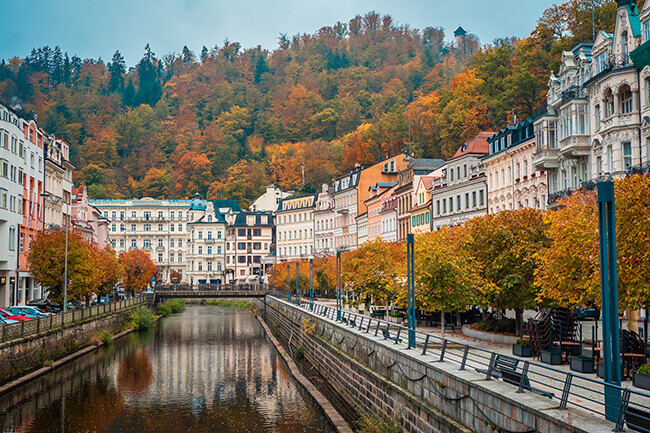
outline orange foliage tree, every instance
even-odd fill
[[[135,249],[119,255],[119,262],[124,270],[123,283],[126,289],[133,293],[142,291],[152,282],[152,278],[157,274],[157,269],[147,252],[141,249]]]

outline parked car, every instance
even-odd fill
[[[0,324],[4,324],[6,325],[18,323],[20,322],[17,320],[10,319],[8,318],[0,317]]]
[[[45,312],[34,306],[14,306],[11,308],[17,309],[26,313],[40,317],[45,317],[53,314],[52,313],[46,312]]]
[[[8,307],[4,309],[4,311],[11,315],[16,316],[24,316],[30,318],[28,319],[33,319],[39,317],[39,315],[37,314],[24,311],[16,307]]]
[[[593,302],[587,302],[587,306],[575,307],[575,314],[578,320],[599,320],[600,316],[600,311]]]
[[[28,306],[33,306],[43,311],[53,313],[57,313],[61,311],[61,305],[53,302],[47,299],[35,299],[27,303]]]
[[[12,314],[4,309],[0,309],[0,313],[2,316],[4,318],[18,321],[23,320],[29,321],[31,318],[27,316],[23,315],[18,315]]]

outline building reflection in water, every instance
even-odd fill
[[[293,380],[254,316],[246,311],[204,306],[190,306],[183,315],[165,318],[149,335],[134,334],[103,351],[83,358],[3,398],[0,404],[0,425],[4,431],[33,432],[141,432],[150,431],[173,432],[333,432],[321,411]]]

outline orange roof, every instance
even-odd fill
[[[434,177],[432,176],[424,176],[420,178],[420,179],[423,184],[425,188],[425,189],[429,190],[432,188]]]
[[[494,134],[493,132],[482,131],[475,137],[463,144],[457,151],[451,159],[455,159],[468,154],[482,154],[487,155],[489,152],[489,147],[488,138]]]

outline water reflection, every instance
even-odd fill
[[[293,381],[254,317],[248,312],[216,307],[192,306],[181,316],[165,318],[150,335],[133,335],[92,356],[85,357],[2,399],[0,403],[0,425],[4,431],[33,432],[190,432],[333,432],[320,410]]]

